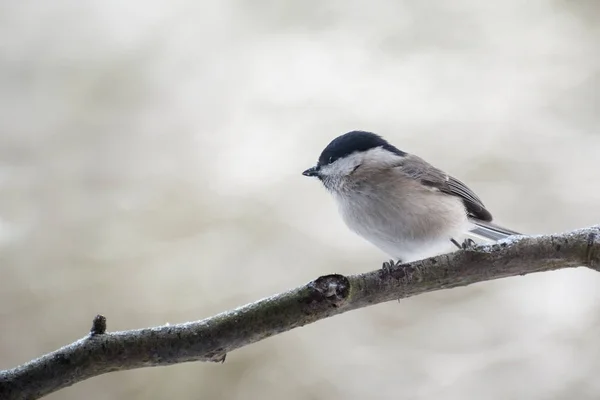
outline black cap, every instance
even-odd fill
[[[365,131],[351,131],[336,138],[328,144],[321,154],[318,161],[318,165],[326,165],[355,152],[366,151],[373,148],[381,147],[400,156],[406,155],[406,153],[398,149],[389,143],[379,135]]]

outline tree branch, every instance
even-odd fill
[[[381,269],[357,275],[345,276],[336,274],[323,276],[303,286],[200,321],[128,331],[106,333],[106,319],[102,316],[96,317],[89,335],[69,345],[13,369],[0,371],[0,398],[5,400],[38,398],[91,377],[114,371],[195,361],[224,361],[226,353],[274,335],[342,313],[367,306],[437,290],[465,286],[473,283],[531,273],[583,266],[600,271],[600,225],[559,235],[511,238],[492,245],[481,246],[395,267],[388,270]]]

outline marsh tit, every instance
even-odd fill
[[[460,245],[455,238],[468,233],[494,241],[520,233],[492,224],[492,216],[477,195],[463,183],[416,156],[398,149],[376,134],[363,131],[352,131],[335,138],[322,152],[316,165],[303,172],[304,176],[317,177],[334,197],[343,220],[350,229],[395,259],[398,263],[414,261],[446,251],[452,242],[461,249],[474,242],[467,240]]]

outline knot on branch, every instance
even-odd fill
[[[308,298],[308,303],[321,303],[325,301],[329,303],[334,307],[338,307],[347,300],[350,290],[350,282],[345,276],[338,274],[332,274],[319,277],[307,285],[310,290]]]

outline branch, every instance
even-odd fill
[[[345,276],[337,274],[323,276],[303,286],[200,321],[137,330],[106,333],[106,319],[102,316],[96,317],[89,335],[69,345],[13,369],[0,371],[0,398],[5,400],[20,399],[35,399],[89,378],[109,372],[153,366],[160,366],[193,361],[224,361],[226,353],[277,334],[339,314],[367,306],[438,290],[464,286],[474,283],[531,273],[583,266],[600,271],[600,225],[559,235],[509,238],[503,241],[394,267],[388,270],[381,269],[357,275]]]

